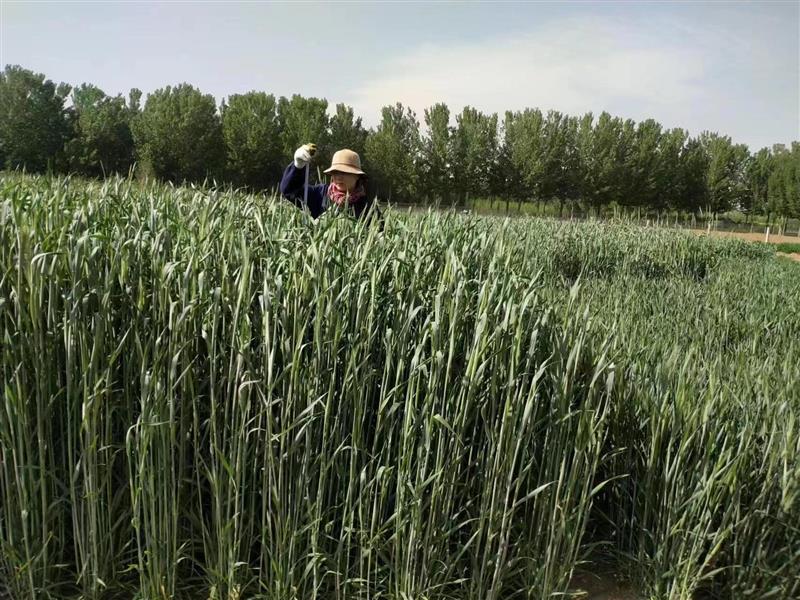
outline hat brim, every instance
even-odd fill
[[[362,171],[349,165],[343,164],[333,164],[332,166],[324,171],[324,173],[340,172],[353,174],[358,175],[367,175]]]

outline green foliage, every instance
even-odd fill
[[[0,166],[9,169],[24,169],[30,172],[42,172],[55,169],[63,146],[70,134],[70,127],[66,117],[65,104],[70,88],[65,84],[57,85],[41,74],[35,73],[18,66],[6,66],[0,77]]]
[[[579,192],[580,176],[582,167],[578,150],[578,120],[552,110],[545,116],[538,110],[528,109],[522,112],[506,114],[504,126],[505,145],[508,149],[510,163],[520,175],[528,195],[533,198],[546,200],[576,198]]]
[[[318,149],[315,163],[322,165],[329,163],[332,153],[329,143],[329,118],[327,114],[328,103],[326,99],[306,98],[299,95],[294,95],[289,99],[281,97],[278,104],[278,116],[284,166],[291,161],[295,151],[298,147],[306,143],[315,143]]]
[[[134,163],[134,147],[131,124],[137,113],[135,106],[127,104],[122,96],[111,98],[98,88],[88,84],[83,84],[72,91],[72,111],[74,115],[74,134],[65,147],[65,157],[70,171],[88,176],[99,177],[114,173],[126,174]]]
[[[745,184],[746,162],[748,155],[747,147],[742,145],[734,145],[729,137],[706,132],[700,136],[700,141],[708,158],[708,164],[706,173],[707,209],[715,213],[723,212],[740,206],[749,200]]]
[[[535,197],[541,194],[542,177],[544,165],[542,158],[544,153],[542,145],[544,140],[543,129],[543,115],[538,109],[527,109],[521,113],[506,112],[504,123],[504,149],[507,154],[508,164],[519,174],[528,195]]]
[[[676,209],[685,204],[688,208],[692,203],[683,199],[687,196],[688,181],[683,167],[687,163],[683,162],[684,154],[687,150],[688,134],[680,128],[674,128],[661,133],[656,151],[658,158],[653,166],[656,172],[655,177],[655,185],[654,205],[660,208]],[[650,207],[645,203],[638,203],[643,206]]]
[[[776,251],[786,253],[800,253],[800,243],[780,243],[776,244],[769,244],[774,247]]]
[[[170,86],[158,90],[148,96],[143,110],[133,123],[133,133],[138,155],[157,177],[173,182],[198,181],[219,176],[223,170],[225,151],[221,123],[213,96],[203,94],[189,84],[182,84],[174,88]]]
[[[625,166],[629,149],[626,139],[632,137],[633,123],[603,112],[592,127],[594,117],[589,113],[581,120],[578,137],[578,144],[582,167],[581,195],[588,205],[599,211],[600,207],[614,202],[623,203],[625,187]]]
[[[675,207],[695,214],[708,205],[707,200],[708,196],[707,179],[706,174],[708,170],[708,157],[701,141],[695,138],[689,138],[686,143],[681,153],[680,162],[682,166],[681,173],[681,181],[682,185]]]
[[[0,306],[3,407],[0,417],[0,579],[13,598],[289,598],[486,599],[567,597],[570,575],[595,549],[624,562],[646,598],[670,600],[703,597],[757,600],[800,596],[800,393],[800,268],[774,260],[771,249],[743,242],[633,226],[388,211],[384,231],[332,215],[313,224],[289,203],[226,190],[176,187],[111,177],[102,183],[6,174],[0,184]]]
[[[456,116],[456,125],[451,137],[453,166],[457,175],[451,183],[459,203],[463,203],[468,195],[477,196],[487,195],[490,191],[490,185],[496,157],[498,136],[496,115],[486,115],[471,107],[465,107],[461,113]]]
[[[663,158],[659,151],[662,146],[666,146],[665,137],[662,131],[661,125],[651,118],[639,123],[636,127],[631,150],[626,167],[628,174],[623,183],[627,184],[621,201],[622,205],[645,206],[661,209],[665,208],[664,188],[668,181],[663,172],[670,169],[670,160],[675,160],[674,147],[670,148],[674,151],[668,159]]]
[[[421,144],[418,121],[414,112],[398,103],[395,106],[383,106],[381,122],[374,133],[369,136],[366,142],[366,159],[367,171],[376,184],[379,195],[383,198],[396,201],[413,201],[417,199],[418,187],[418,158]]]
[[[422,143],[420,184],[428,198],[438,200],[445,205],[449,204],[453,189],[453,183],[458,166],[454,161],[452,143],[453,133],[450,123],[450,111],[445,103],[438,103],[425,110],[424,118],[428,132]]]
[[[763,148],[753,155],[748,164],[747,173],[751,198],[745,205],[746,209],[761,213],[766,213],[769,206],[768,183],[770,174],[773,168],[773,158],[768,148]]]
[[[353,108],[345,104],[341,103],[336,105],[336,113],[330,118],[328,143],[332,152],[342,149],[349,149],[358,153],[360,157],[364,157],[368,132],[362,125],[362,121],[360,117],[355,117]]]
[[[800,151],[796,144],[755,151],[713,131],[690,138],[682,128],[666,130],[652,118],[638,123],[608,114],[575,116],[532,108],[505,113],[501,128],[497,115],[488,115],[468,106],[456,113],[442,102],[424,110],[426,131],[421,135],[416,115],[401,104],[384,107],[378,128],[367,130],[351,106],[338,103],[330,116],[328,100],[297,95],[279,98],[257,91],[231,97],[217,110],[214,99],[187,84],[155,91],[140,108],[141,92],[133,88],[126,102],[121,96],[112,98],[88,83],[72,92],[72,106],[65,108],[70,89],[17,66],[8,66],[0,76],[0,168],[77,173],[96,177],[128,171],[135,157],[141,168],[139,173],[175,182],[203,180],[207,177],[256,191],[274,188],[298,146],[311,141],[319,146],[314,166],[326,168],[334,151],[347,147],[359,153],[371,181],[370,191],[396,201],[466,206],[474,198],[490,198],[512,203],[536,202],[538,214],[550,203],[550,213],[562,216],[568,204],[570,212],[665,211],[713,215],[733,211],[783,222],[800,217]]]
[[[793,143],[790,151],[784,148],[776,148],[772,158],[772,168],[767,181],[767,195],[769,212],[785,217],[800,218],[800,143]]]
[[[492,175],[492,189],[495,194],[505,200],[507,211],[511,201],[516,201],[520,207],[528,192],[524,178],[524,173],[521,160],[515,149],[516,137],[514,112],[506,111],[499,138],[499,144],[494,171]]]
[[[225,144],[227,162],[226,169],[227,179],[237,186],[245,186],[252,189],[267,189],[278,181],[285,165],[280,126],[277,113],[277,104],[273,95],[268,95],[262,92],[250,92],[246,94],[231,96],[221,109],[222,133]]]

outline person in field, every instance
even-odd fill
[[[345,211],[357,219],[368,221],[376,217],[382,226],[382,218],[376,202],[366,194],[366,174],[362,171],[360,156],[350,149],[343,149],[334,153],[330,167],[323,172],[330,175],[330,182],[314,185],[306,185],[306,169],[316,152],[316,146],[312,144],[305,144],[296,150],[293,161],[286,167],[280,185],[281,194],[300,208],[307,208],[314,219],[318,218],[322,213],[331,208]]]

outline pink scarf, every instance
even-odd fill
[[[345,203],[354,204],[363,200],[366,194],[363,185],[359,184],[357,188],[348,194],[345,190],[337,186],[335,183],[331,182],[328,188],[328,196],[333,203],[340,207],[345,205]]]

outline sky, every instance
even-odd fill
[[[138,87],[146,94],[164,86],[187,82],[221,100],[230,95],[255,90],[287,96],[297,93],[350,104],[369,127],[379,123],[381,107],[398,101],[412,108],[423,123],[425,107],[445,101],[454,114],[467,105],[492,114],[529,107],[575,114],[606,112],[639,121],[652,117],[667,127],[682,127],[694,135],[706,130],[722,133],[755,149],[800,139],[800,0],[777,2],[463,2],[213,2],[185,1],[21,2],[0,0],[0,65],[18,64],[58,82],[93,83],[112,96]]]

